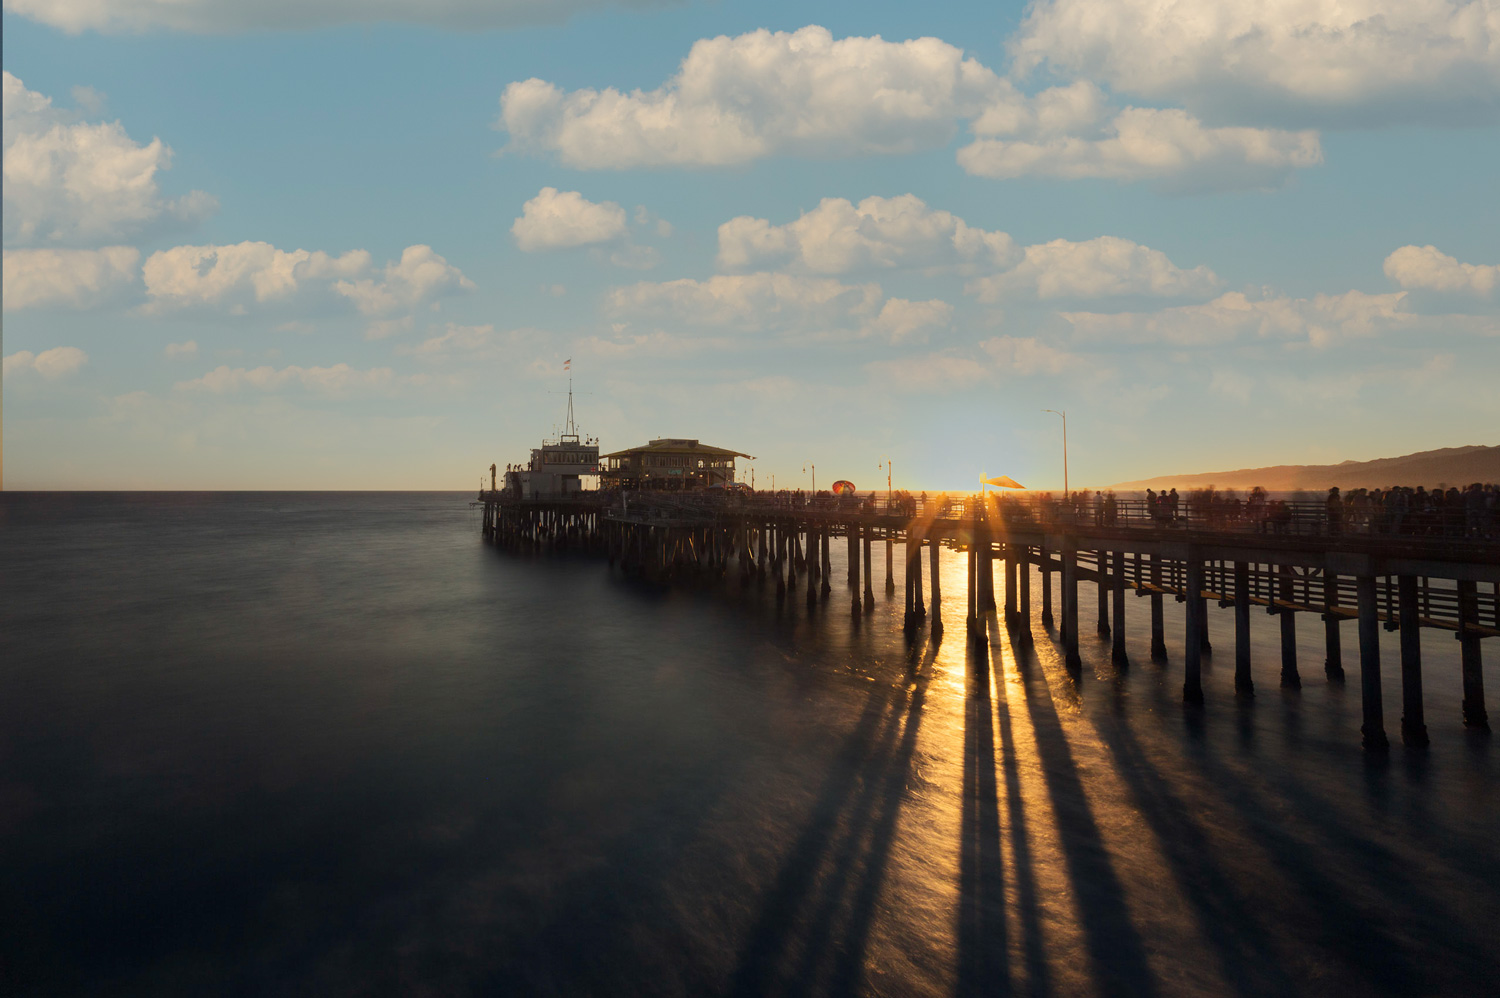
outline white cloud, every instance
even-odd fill
[[[1014,296],[1033,297],[1044,300],[1072,298],[1077,299],[1127,295],[1146,295],[1167,297],[1207,295],[1219,286],[1221,280],[1205,265],[1183,270],[1174,264],[1164,253],[1122,238],[1105,236],[1082,242],[1058,240],[1026,247],[1022,261],[1011,270],[968,282],[965,290],[986,302],[997,302]]]
[[[1189,346],[1215,345],[1246,337],[1310,343],[1313,347],[1326,347],[1346,339],[1367,337],[1405,325],[1412,318],[1400,307],[1407,293],[1371,294],[1353,290],[1337,295],[1318,295],[1307,300],[1282,297],[1252,298],[1241,292],[1229,292],[1205,304],[1174,307],[1158,311],[1106,314],[1082,312],[1060,313],[1083,339],[1124,343],[1162,343]]]
[[[25,371],[34,371],[47,379],[54,379],[74,373],[88,361],[87,353],[77,347],[56,347],[37,354],[23,350],[3,358],[3,377],[9,378]]]
[[[625,235],[627,229],[626,212],[615,202],[593,203],[575,191],[560,192],[556,187],[543,187],[538,195],[525,203],[522,215],[514,221],[511,231],[518,247],[527,252],[533,252],[611,242]]]
[[[1460,292],[1488,297],[1500,282],[1500,265],[1483,265],[1462,263],[1431,245],[1421,247],[1409,245],[1395,250],[1384,261],[1384,271],[1386,276],[1403,288],[1450,292]]]
[[[1180,190],[1263,189],[1283,185],[1294,170],[1322,163],[1321,143],[1316,132],[1243,127],[1206,127],[1198,118],[1182,110],[1130,107],[1114,112],[1105,107],[1103,94],[1091,84],[1081,82],[1045,91],[1033,98],[1011,95],[987,110],[972,125],[978,139],[958,151],[957,162],[967,173],[997,179],[1042,176],[1070,179],[1097,178],[1128,182],[1153,181],[1166,188]]]
[[[338,293],[351,299],[363,314],[374,316],[405,308],[411,308],[443,296],[475,288],[474,283],[427,245],[413,245],[405,249],[399,262],[386,264],[383,280],[338,281],[334,287]]]
[[[320,251],[283,251],[265,242],[247,242],[231,245],[184,245],[151,254],[142,270],[153,309],[194,305],[241,304],[251,301],[262,303],[290,298],[307,282],[326,282],[362,273],[370,265],[369,253],[357,249],[336,257]]]
[[[361,370],[350,367],[346,362],[326,367],[302,367],[294,365],[280,369],[264,366],[251,369],[220,366],[198,378],[177,383],[176,388],[186,391],[227,394],[249,389],[270,393],[290,388],[300,388],[316,394],[331,396],[340,396],[362,391],[386,389],[394,383],[395,377],[389,368]]]
[[[979,345],[998,372],[1026,376],[1040,374],[1060,374],[1077,365],[1078,357],[1032,337],[1001,336],[984,341]]]
[[[941,352],[926,355],[892,360],[871,362],[864,367],[872,381],[884,388],[907,393],[919,393],[954,390],[969,387],[991,377],[990,366],[977,359],[951,352]]]
[[[492,324],[474,325],[465,325],[449,322],[442,332],[433,333],[418,344],[398,347],[396,353],[430,361],[444,360],[456,355],[472,355],[485,352],[498,345],[500,340]],[[515,332],[506,339],[513,340],[523,334]]]
[[[1028,377],[1079,373],[1086,368],[1083,358],[1032,337],[999,336],[980,342],[978,355],[951,349],[930,354],[870,363],[865,368],[875,382],[898,391],[916,393],[934,392],[965,388],[979,383],[1013,376]]]
[[[3,306],[6,311],[45,306],[83,307],[96,304],[136,281],[139,252],[133,247],[115,246],[96,250],[8,249],[3,252]]]
[[[142,233],[163,222],[192,223],[211,213],[218,206],[212,196],[196,191],[176,200],[163,199],[156,183],[156,172],[169,168],[172,152],[158,137],[143,146],[131,139],[119,122],[87,123],[54,108],[49,97],[26,89],[21,80],[7,71],[3,72],[3,229],[6,244],[95,245]]]
[[[909,194],[891,198],[867,197],[856,205],[843,198],[824,198],[817,208],[784,225],[773,225],[767,220],[743,215],[719,225],[719,265],[726,269],[747,269],[789,261],[814,273],[839,274],[874,268],[943,266],[971,263],[993,266],[1013,263],[1016,251],[1010,235],[973,228],[948,211],[931,209],[917,196]]]
[[[649,0],[445,0],[413,4],[404,0],[303,0],[297,3],[232,0],[5,0],[5,9],[71,33],[86,31],[127,32],[160,29],[209,34],[265,30],[309,29],[336,24],[390,22],[426,24],[459,30],[522,26],[563,22],[577,12],[615,7],[655,7]]]
[[[1432,121],[1433,117],[1495,121],[1500,100],[1500,0],[1173,0],[1038,0],[1010,45],[1018,70],[1025,71],[1044,64],[1061,73],[1088,76],[1108,83],[1113,89],[1202,110],[1233,114],[1273,114],[1308,123],[1372,123],[1396,120]]]
[[[169,343],[164,350],[164,355],[169,359],[177,359],[190,358],[196,356],[198,352],[198,346],[195,340],[188,340],[181,343]]]
[[[886,338],[893,342],[924,338],[930,331],[950,325],[954,310],[952,305],[941,300],[913,301],[897,298],[890,298],[885,301],[879,314],[866,328],[867,332]]]
[[[757,31],[735,37],[722,36],[696,41],[676,74],[659,89],[624,93],[614,89],[565,91],[538,78],[510,84],[502,94],[500,123],[516,150],[554,153],[568,166],[587,169],[620,169],[650,165],[717,166],[744,163],[775,154],[833,157],[906,152],[943,145],[955,134],[957,119],[972,116],[993,100],[1002,84],[992,71],[936,37],[889,43],[877,36],[834,39],[828,29],[811,25],[794,32]]]
[[[664,282],[643,282],[610,290],[606,305],[612,313],[669,319],[687,326],[727,326],[741,329],[847,327],[851,319],[864,321],[878,316],[882,295],[878,284],[848,285],[833,279],[763,272],[744,275],[719,275],[700,281],[687,278]]]

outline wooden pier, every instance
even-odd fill
[[[884,592],[894,596],[894,552],[900,544],[905,562],[905,628],[942,627],[934,609],[945,596],[938,558],[940,545],[966,553],[965,603],[968,641],[986,642],[988,612],[1002,609],[1007,627],[1021,643],[1032,641],[1032,566],[1040,571],[1041,625],[1056,632],[1066,666],[1079,669],[1080,582],[1097,587],[1097,633],[1110,637],[1114,664],[1126,669],[1127,593],[1148,600],[1152,660],[1168,659],[1163,604],[1167,597],[1187,604],[1182,648],[1184,702],[1202,704],[1202,655],[1210,649],[1207,624],[1210,604],[1234,611],[1236,695],[1253,697],[1249,630],[1252,607],[1280,618],[1282,687],[1301,687],[1296,635],[1299,615],[1316,615],[1325,637],[1324,672],[1330,681],[1344,682],[1341,623],[1355,621],[1365,747],[1376,751],[1387,747],[1379,646],[1381,631],[1398,631],[1401,675],[1401,737],[1409,747],[1428,744],[1422,693],[1421,627],[1447,631],[1460,642],[1464,724],[1488,730],[1481,664],[1481,641],[1500,634],[1500,542],[1443,530],[1419,536],[1380,533],[1377,526],[1325,522],[1317,504],[1303,504],[1273,523],[1240,521],[1220,510],[1192,510],[1167,522],[1143,504],[1124,501],[1104,511],[1031,496],[941,496],[924,501],[619,491],[523,500],[500,490],[480,492],[484,537],[512,549],[572,549],[603,555],[611,565],[662,583],[738,579],[742,585],[773,586],[778,596],[818,603],[832,592],[830,549],[837,537],[845,544],[851,614],[873,611],[876,548],[884,546]],[[921,549],[929,548],[925,593]]]

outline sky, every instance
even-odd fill
[[[560,428],[571,374],[579,428],[609,452],[660,437],[691,437],[752,454],[757,486],[883,485],[888,460],[898,489],[973,489],[979,475],[1008,474],[1030,488],[1061,488],[1063,410],[1073,486],[1220,469],[1361,460],[1500,438],[1500,0],[1052,0],[945,4],[402,0],[4,0],[3,486],[13,489],[468,489]]]

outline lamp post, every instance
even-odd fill
[[[887,499],[889,501],[892,490],[892,463],[889,456],[885,456],[882,462],[878,464],[878,468],[883,467],[887,472],[888,482]]]
[[[803,471],[806,472],[811,468],[811,478],[812,486],[811,491],[814,498],[816,495],[816,475],[815,464],[810,462],[804,466]]]
[[[1061,417],[1063,430],[1063,452],[1064,474],[1064,489],[1065,497],[1068,493],[1068,473],[1067,450],[1066,425],[1066,412],[1057,410],[1047,409],[1041,411],[1057,414]]]

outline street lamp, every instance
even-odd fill
[[[1067,450],[1066,423],[1066,412],[1057,410],[1047,409],[1040,410],[1057,414],[1062,418],[1063,436],[1064,489],[1065,496],[1068,493],[1068,473]]]
[[[804,465],[803,472],[806,473],[811,467],[811,476],[812,486],[811,491],[814,497],[816,496],[816,475],[815,464],[810,462]]]
[[[888,484],[888,501],[892,490],[892,463],[889,456],[885,456],[882,462],[877,465],[878,468],[882,467],[887,470]]]

